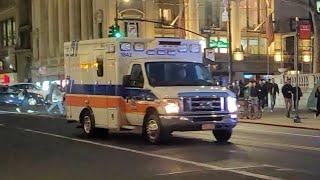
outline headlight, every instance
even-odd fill
[[[237,107],[236,98],[231,97],[227,97],[227,101],[228,111],[231,113],[237,112]]]
[[[178,100],[171,99],[167,99],[163,101],[164,105],[164,108],[167,114],[172,114],[179,113],[179,107]]]

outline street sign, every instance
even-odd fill
[[[133,38],[137,38],[138,36],[138,24],[134,22],[129,22],[127,25],[127,37]]]
[[[205,48],[205,58],[212,61],[215,61],[215,50],[211,48]]]
[[[209,47],[212,48],[228,48],[229,47],[229,43],[228,42],[219,40],[220,41],[210,40],[210,42]]]
[[[214,29],[206,29],[202,28],[201,31],[202,34],[214,34],[215,33]]]

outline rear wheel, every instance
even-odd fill
[[[91,114],[91,113],[86,111],[86,112],[83,113],[81,123],[82,121],[83,129],[83,133],[88,137],[93,137],[96,133],[95,123],[93,118]]]
[[[155,113],[150,113],[152,114],[148,115],[144,124],[143,133],[144,138],[150,143],[153,144],[157,144],[166,142],[168,140],[169,134],[162,126],[160,120],[159,116]]]
[[[218,142],[227,142],[231,137],[232,133],[232,129],[223,129],[219,130],[215,130],[211,131],[213,132],[213,134]]]

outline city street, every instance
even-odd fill
[[[112,133],[107,136],[103,136],[93,139],[83,137],[81,129],[77,129],[77,124],[68,124],[65,120],[47,116],[36,115],[10,114],[6,112],[0,112],[0,140],[1,144],[0,155],[0,179],[213,179],[217,178],[230,179],[319,179],[320,173],[319,161],[320,157],[320,132],[318,131],[239,123],[229,144],[219,144],[214,141],[211,132],[181,132],[175,133],[168,144],[155,146],[146,144],[140,135],[127,133],[117,134]]]

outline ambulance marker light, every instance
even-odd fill
[[[160,55],[165,55],[166,54],[166,50],[157,50],[157,54]]]
[[[155,55],[155,53],[156,55],[155,50],[147,50],[146,54],[149,55]]]
[[[187,52],[187,48],[188,49],[186,44],[184,44],[180,46],[178,51],[183,53]]]
[[[201,48],[200,45],[201,44],[191,44],[190,47],[190,52],[195,53],[199,53]]]
[[[172,56],[176,55],[176,51],[174,50],[168,50],[168,55],[174,55]]]

